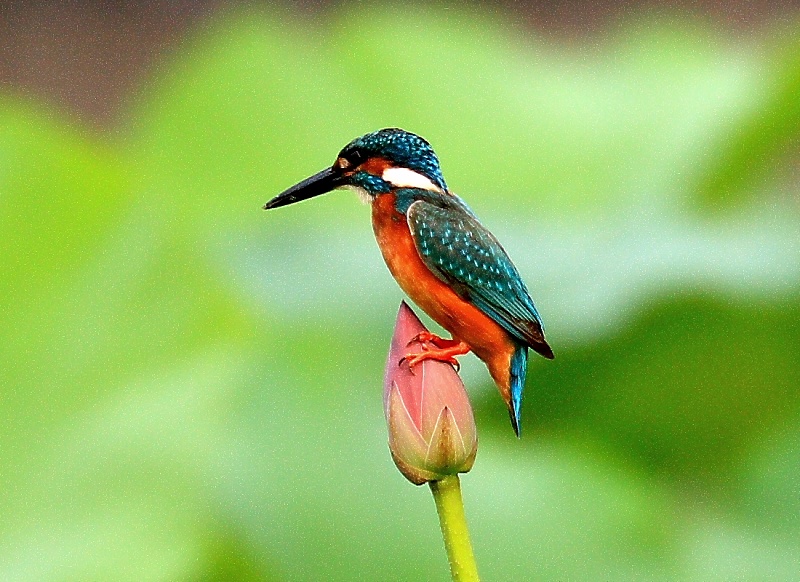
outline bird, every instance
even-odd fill
[[[453,337],[449,339],[427,332],[414,338],[423,345],[423,352],[406,357],[410,367],[429,359],[457,363],[454,357],[472,352],[484,362],[506,404],[515,435],[520,436],[521,406],[527,371],[529,348],[548,359],[555,357],[545,337],[542,320],[517,269],[497,239],[479,220],[467,204],[447,187],[438,158],[428,141],[416,134],[397,128],[385,128],[354,139],[341,150],[332,165],[287,189],[265,204],[264,209],[274,209],[318,196],[337,189],[350,189],[371,206],[372,224],[377,243],[390,272],[405,294]]]

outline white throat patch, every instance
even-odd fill
[[[353,191],[364,204],[370,204],[374,201],[374,197],[369,194],[365,189],[359,186],[351,185],[345,185],[340,188]]]
[[[408,168],[396,167],[389,167],[384,170],[381,177],[385,181],[390,183],[394,188],[416,188],[439,192],[441,192],[441,188],[437,186],[429,179],[423,175]]]

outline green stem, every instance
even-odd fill
[[[480,582],[470,541],[468,528],[465,516],[459,478],[456,474],[440,480],[428,482],[433,494],[440,522],[441,529],[449,561],[452,578],[454,582]]]

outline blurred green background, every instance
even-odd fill
[[[398,126],[422,134],[437,148],[447,180],[503,242],[525,278],[546,323],[556,361],[531,360],[520,441],[483,366],[470,355],[463,370],[476,410],[480,441],[477,463],[462,482],[479,568],[486,581],[641,580],[799,580],[800,576],[800,219],[798,176],[800,125],[800,20],[789,13],[737,29],[700,12],[648,9],[629,10],[585,35],[556,34],[522,21],[512,10],[488,6],[359,4],[311,12],[284,7],[222,7],[188,28],[123,101],[117,122],[96,126],[63,103],[5,84],[0,95],[0,575],[3,581],[172,580],[182,581],[448,580],[448,572],[432,498],[400,477],[388,454],[381,400],[382,371],[400,294],[372,239],[368,210],[345,192],[269,213],[259,210],[267,198],[327,165],[350,138],[381,127]]]

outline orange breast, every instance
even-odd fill
[[[515,348],[514,342],[505,330],[473,305],[462,299],[447,285],[433,274],[422,260],[414,244],[405,215],[395,211],[395,195],[390,193],[377,196],[372,205],[372,219],[375,236],[388,268],[404,292],[435,321],[452,334],[454,338],[466,342],[475,354],[486,363],[504,398],[508,399],[508,390],[510,379],[510,358]]]

